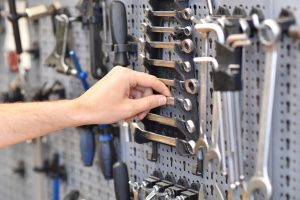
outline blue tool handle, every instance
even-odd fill
[[[103,133],[99,135],[100,146],[99,151],[99,155],[100,159],[99,159],[102,172],[106,180],[109,180],[113,178],[113,165],[116,161],[116,154],[112,138],[111,134],[107,133]]]
[[[77,56],[74,50],[71,50],[69,53],[70,56],[77,71],[77,75],[76,73],[77,79],[78,77],[81,81],[84,89],[87,90],[91,87],[90,86],[87,80],[87,73],[84,71],[82,69]]]
[[[53,200],[59,200],[59,177],[57,176],[55,176],[52,181],[53,183],[53,187],[52,185],[53,189],[53,195],[52,193],[53,197]]]
[[[94,133],[92,130],[88,130],[88,129],[80,133],[80,146],[81,158],[83,162],[84,166],[92,166],[94,158],[95,152],[95,138]]]

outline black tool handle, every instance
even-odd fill
[[[128,66],[129,64],[128,58],[127,55],[127,41],[128,37],[127,28],[127,24],[126,9],[124,3],[120,1],[113,1],[111,5],[110,12],[110,22],[112,35],[112,39],[114,46],[115,56],[113,64],[114,66],[119,65],[124,66]]]
[[[107,70],[105,60],[105,56],[103,52],[102,47],[103,42],[101,36],[100,37],[100,32],[102,29],[103,24],[102,21],[102,17],[101,10],[98,0],[91,5],[93,6],[92,11],[92,15],[89,28],[90,40],[90,45],[91,65],[91,72],[92,76],[96,79],[100,79],[101,78],[107,73]]]
[[[130,197],[129,179],[127,165],[123,162],[119,161],[114,164],[113,169],[114,184],[116,200],[129,200],[130,198]]]
[[[116,152],[114,146],[113,139],[111,135],[105,131],[102,130],[102,132],[99,136],[99,143],[100,141],[99,150],[99,160],[102,172],[106,180],[109,180],[113,178],[113,166],[116,161]],[[110,126],[108,125],[101,125],[104,126]],[[104,130],[106,129],[105,127]]]
[[[18,21],[20,19],[21,15],[18,14],[16,8],[16,0],[8,0],[10,12],[10,15],[9,20],[11,21],[13,29],[14,36],[16,48],[16,52],[19,54],[21,54],[23,50],[22,49],[22,45],[20,35],[20,33]]]

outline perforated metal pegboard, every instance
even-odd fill
[[[300,93],[299,77],[300,69],[297,65],[300,60],[300,42],[285,37],[278,46],[279,54],[275,104],[272,131],[272,150],[269,170],[273,186],[273,199],[284,199],[288,200],[299,199],[296,192],[300,190],[300,179],[299,175],[300,159],[298,155],[300,151],[300,145],[298,141],[300,126],[300,104],[298,100]],[[155,170],[160,170],[163,175],[172,174],[176,180],[185,177],[189,184],[196,182],[204,184],[207,199],[214,199],[212,185],[215,181],[221,186],[223,193],[228,188],[226,178],[214,169],[206,169],[203,177],[192,175],[192,169],[196,164],[195,156],[185,157],[179,156],[174,148],[159,144],[158,150],[160,157],[157,162],[151,162],[146,159],[146,152],[151,152],[151,145],[141,145],[133,143],[125,143],[122,150],[129,168],[130,179],[140,181],[150,175]],[[78,189],[89,199],[114,199],[112,182],[105,181],[97,164],[97,155],[93,167],[89,168],[83,167],[80,158],[78,129],[68,129],[51,135],[47,137],[47,143],[43,145],[42,158],[48,158],[55,152],[59,152],[61,156],[61,163],[66,165],[69,180],[61,185],[61,197],[72,189]],[[245,48],[244,65],[243,112],[242,131],[245,175],[247,180],[253,174],[256,156],[260,102],[264,74],[264,48],[255,38],[250,46]],[[24,199],[42,199],[37,196],[37,176],[31,171],[35,164],[34,159],[36,144],[20,144],[0,151],[1,178],[0,185],[0,198],[13,200]],[[35,87],[47,81],[49,84],[57,79],[62,81],[66,88],[67,98],[73,98],[79,96],[83,91],[80,82],[72,77],[67,77],[57,73],[52,69],[42,64],[45,58],[54,47],[54,40],[50,18],[40,19],[37,24],[31,26],[33,38],[39,42],[41,59],[35,62],[29,75],[30,87]],[[262,9],[266,18],[278,16],[281,8],[290,8],[298,20],[300,16],[300,7],[296,0],[290,0],[275,2],[254,0],[250,1],[234,0],[219,0],[215,4],[225,6],[232,12],[235,6],[243,7],[248,14],[252,7],[258,7]],[[128,32],[135,37],[144,37],[139,25],[145,20],[144,13],[145,8],[151,8],[147,0],[139,1],[125,1],[127,12]],[[88,33],[81,29],[81,24],[73,23],[71,34],[74,40],[74,47],[85,70],[89,70],[89,56]],[[189,4],[199,19],[207,14],[206,0],[197,1],[190,0]],[[18,160],[25,160],[27,175],[25,179],[10,174],[9,170],[16,166]],[[1,91],[6,91],[8,83],[15,75],[9,73],[7,67],[1,67],[0,80]],[[133,68],[140,71],[146,71],[136,56],[132,55],[130,61]],[[42,182],[45,192],[45,199],[51,199],[51,181]],[[172,51],[164,51],[164,60],[178,60],[178,56]],[[62,4],[67,5],[73,15],[77,15],[74,7],[76,2],[64,0]],[[208,108],[207,119],[208,136],[210,136],[211,126],[210,127],[211,114]],[[40,3],[50,3],[51,1],[28,0],[28,6]],[[210,55],[215,56],[214,43],[212,43],[209,51]],[[200,36],[196,34],[193,39],[200,45]],[[211,104],[211,96],[209,96],[207,105],[209,109]],[[0,56],[1,64],[5,66],[5,59]],[[200,48],[198,44],[196,55],[200,55]],[[175,26],[176,22],[165,25]],[[0,45],[4,39],[1,35],[0,40]],[[163,40],[168,41],[166,34]]]

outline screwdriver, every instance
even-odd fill
[[[113,64],[114,66],[118,65],[123,66],[125,67],[129,65],[127,54],[128,49],[127,42],[128,39],[127,26],[126,9],[124,3],[120,1],[113,1],[110,8],[110,20],[112,39],[114,46],[115,56]]]
[[[112,171],[113,165],[116,159],[116,153],[113,142],[113,138],[111,134],[111,126],[107,124],[103,125],[98,125],[101,135],[98,138],[100,145],[99,151],[100,155],[100,164],[102,172],[106,180],[112,179]],[[74,50],[70,50],[69,54],[74,64],[77,71],[77,77],[80,79],[85,90],[88,90],[90,86],[87,80],[87,74],[82,69],[76,54]],[[82,154],[85,158],[86,158],[92,155],[88,153],[82,153],[85,152],[95,152],[95,149],[93,145],[89,145],[92,144],[95,139],[93,134],[83,134],[85,135],[81,135],[81,143],[82,145],[80,146]]]

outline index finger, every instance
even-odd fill
[[[167,86],[163,83],[156,77],[155,76],[144,73],[143,72],[133,71],[132,75],[130,77],[130,85],[133,87],[139,86],[151,88],[159,93],[164,95],[167,96],[171,96],[171,93]]]

